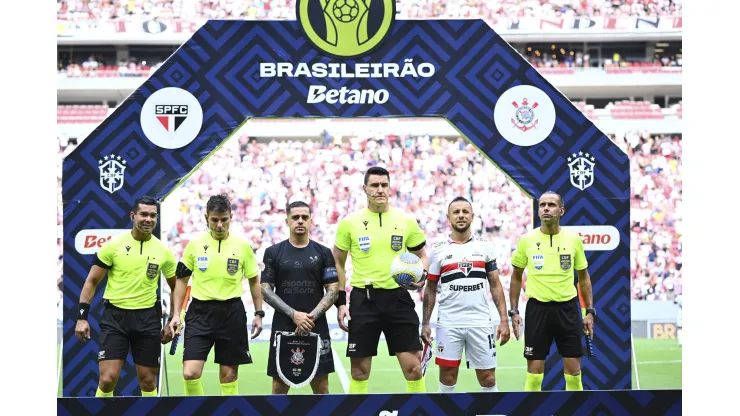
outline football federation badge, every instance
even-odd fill
[[[570,180],[572,185],[582,191],[594,184],[594,178],[595,158],[587,152],[584,156],[583,152],[579,152],[577,155],[573,152],[572,157],[568,157],[568,166],[570,170]]]

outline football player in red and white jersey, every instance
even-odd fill
[[[503,288],[499,278],[493,245],[485,239],[472,238],[471,226],[474,216],[472,205],[465,197],[457,197],[449,204],[447,217],[452,227],[452,234],[447,238],[433,244],[429,258],[429,272],[423,300],[423,316],[421,338],[428,345],[431,341],[430,319],[436,302],[438,287],[441,283],[437,328],[437,356],[435,360],[440,369],[439,392],[452,393],[457,383],[458,372],[464,349],[469,369],[474,367],[482,392],[498,392],[495,378],[496,358],[496,341],[500,339],[500,345],[504,345],[510,338],[510,331]],[[486,285],[489,289],[500,317],[500,323],[494,333],[494,324],[486,294]]]

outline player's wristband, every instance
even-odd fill
[[[91,304],[79,302],[78,315],[78,320],[88,320],[88,316],[90,307],[90,305]]]
[[[342,290],[341,290],[339,291],[338,292],[338,297],[334,305],[337,307],[344,305],[346,305],[346,291]]]

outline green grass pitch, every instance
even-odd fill
[[[638,373],[636,375],[633,362],[633,389],[637,389],[638,378],[640,389],[680,389],[682,385],[682,354],[676,340],[662,340],[634,339]],[[503,392],[523,390],[525,376],[526,362],[522,355],[523,342],[513,340],[498,349],[498,366],[496,373],[498,388]],[[241,366],[239,372],[239,394],[244,395],[265,395],[271,393],[271,378],[266,375],[266,362],[268,354],[268,343],[260,342],[250,344],[254,364]],[[406,386],[396,358],[388,356],[385,342],[379,344],[379,355],[373,359],[369,388],[369,393],[404,393]],[[181,347],[175,356],[166,355],[169,386],[169,396],[183,396],[182,362]],[[213,351],[206,364],[201,380],[206,395],[221,395],[218,377],[218,366],[211,361],[213,357]],[[476,380],[474,370],[467,369],[463,366],[460,370],[456,392],[479,392],[480,388]],[[350,376],[350,360],[344,356],[347,342],[333,342],[332,346],[343,367],[348,380]],[[428,392],[437,392],[438,372],[437,367],[432,360],[425,378]],[[330,392],[341,394],[345,392],[338,373],[342,368],[335,364],[337,372],[329,376]],[[291,389],[290,394],[311,394],[310,385],[300,389]],[[598,356],[593,358],[585,357],[584,371],[588,371],[588,360],[598,359]],[[161,394],[166,395],[168,386],[163,382]],[[59,380],[58,397],[62,394],[61,379]],[[57,345],[57,356],[60,357],[61,347]]]

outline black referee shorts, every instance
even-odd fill
[[[160,332],[162,328],[161,318],[156,306],[144,309],[130,310],[117,307],[105,299],[103,316],[100,321],[100,329],[98,362],[106,360],[125,360],[128,355],[130,345],[134,364],[147,367],[159,367],[161,358],[161,341]]]
[[[419,317],[415,310],[415,304],[407,290],[402,288],[392,289],[373,289],[373,300],[367,300],[365,289],[353,288],[350,295],[349,311],[350,313],[348,343],[346,357],[359,358],[376,356],[381,332],[385,335],[389,355],[392,356],[400,352],[422,351],[422,345],[419,336]]]
[[[525,331],[524,341],[525,345],[524,356],[527,360],[545,360],[549,353],[553,340],[554,340],[561,356],[569,358],[577,358],[583,356],[582,338],[584,334],[581,311],[578,296],[573,299],[563,302],[543,302],[530,298],[527,302],[524,327]]]
[[[249,349],[249,331],[245,309],[240,297],[222,301],[211,300],[201,301],[193,298],[187,311],[185,319],[183,361],[195,360],[206,361],[212,348],[216,349],[214,363],[231,366],[253,363]]]

